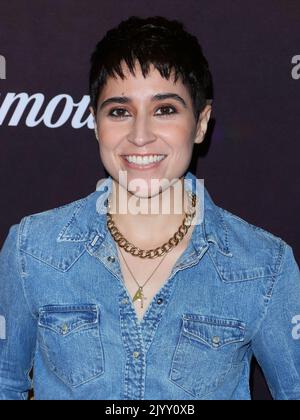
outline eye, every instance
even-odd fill
[[[115,115],[113,114],[116,110],[118,114],[119,110],[120,111],[126,111],[126,109],[122,108],[115,108],[111,110],[110,111],[108,114],[108,115],[113,117],[114,118],[121,118],[125,115],[120,114],[122,115],[119,114]]]
[[[172,112],[163,112],[163,114],[157,114],[160,116],[166,116],[174,114],[178,113],[177,112],[176,108],[172,106],[167,105],[163,106],[157,109],[160,110],[165,110],[169,109],[170,110],[171,108]]]

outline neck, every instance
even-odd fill
[[[146,249],[158,247],[169,240],[174,234],[182,223],[184,219],[186,206],[189,202],[187,193],[183,187],[183,177],[179,181],[181,188],[176,189],[172,187],[158,194],[154,197],[138,197],[118,185],[112,189],[111,200],[111,213],[114,221],[118,229],[127,240],[142,249]],[[127,200],[123,199],[127,196]]]

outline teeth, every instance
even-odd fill
[[[136,156],[132,155],[134,156],[125,156],[125,157],[130,163],[134,163],[140,165],[146,165],[151,163],[161,161],[163,158],[164,160],[164,155],[159,155],[143,156],[145,157],[140,156]]]

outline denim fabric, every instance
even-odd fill
[[[0,254],[0,399],[26,399],[30,388],[34,387],[35,399],[115,400],[247,400],[251,398],[249,388],[249,371],[251,359],[254,354],[263,370],[274,399],[300,400],[300,274],[291,247],[279,237],[251,224],[216,205],[205,187],[202,222],[195,226],[189,245],[176,262],[169,277],[149,305],[142,321],[138,320],[130,295],[123,283],[116,245],[106,225],[106,215],[98,211],[110,191],[111,177],[102,186],[84,198],[64,206],[40,213],[24,217],[19,224],[12,226]],[[184,177],[195,181],[196,177],[189,172]],[[28,376],[33,366],[34,371],[33,384]]]

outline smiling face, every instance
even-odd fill
[[[207,105],[201,114],[197,125],[195,120],[191,96],[179,78],[175,84],[172,75],[169,80],[163,78],[155,67],[151,65],[149,73],[145,79],[137,62],[134,76],[124,64],[122,68],[126,79],[116,78],[109,78],[98,99],[97,115],[90,109],[95,117],[96,123],[95,129],[98,140],[101,160],[105,168],[115,181],[119,183],[119,171],[127,171],[127,184],[137,179],[143,180],[143,184],[139,190],[135,191],[135,195],[141,197],[155,196],[160,191],[156,188],[151,188],[151,179],[166,179],[170,181],[181,178],[188,168],[192,157],[194,143],[199,143],[203,141],[211,111],[211,106]],[[148,160],[140,161],[143,155],[154,155]],[[158,162],[154,162],[157,159],[163,159]],[[121,185],[128,189],[128,185]]]

